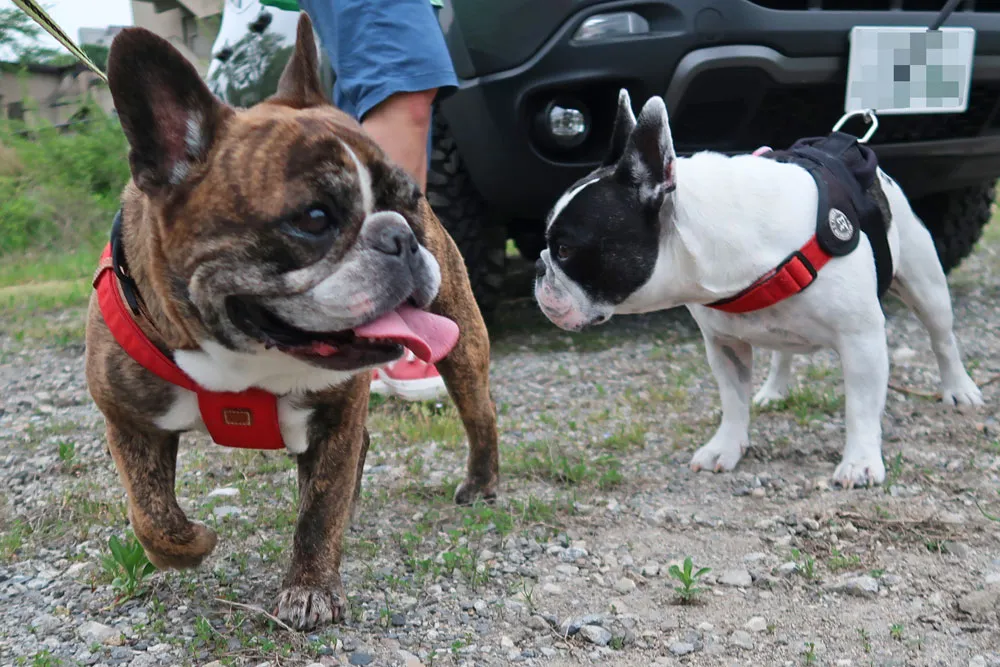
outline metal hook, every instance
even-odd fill
[[[847,120],[855,116],[863,115],[866,123],[870,126],[866,133],[857,141],[863,144],[868,142],[878,127],[878,121],[876,113],[873,109],[866,109],[862,110],[858,110],[845,113],[838,121],[833,128],[834,132],[839,131],[841,127],[845,124]]]

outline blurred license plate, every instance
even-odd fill
[[[856,26],[851,30],[848,75],[845,100],[845,112],[873,109],[880,114],[931,113],[963,112],[967,109],[976,31],[971,28],[942,28],[934,32],[920,27],[890,27]]]

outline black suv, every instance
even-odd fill
[[[496,305],[505,273],[507,238],[513,238],[522,256],[533,261],[544,246],[544,215],[565,188],[598,164],[608,146],[619,88],[627,88],[637,109],[651,95],[665,96],[677,149],[682,155],[706,149],[732,153],[749,152],[762,145],[785,147],[802,137],[826,134],[843,113],[849,32],[855,25],[924,26],[934,22],[944,0],[445,0],[439,19],[462,86],[439,104],[434,127],[434,149],[428,181],[428,199],[463,251],[479,304],[487,314]],[[916,210],[934,236],[942,265],[949,271],[971,252],[991,214],[995,182],[1000,172],[1000,0],[964,0],[944,25],[976,28],[975,58],[967,110],[963,113],[883,116],[871,143],[885,169],[904,186]],[[295,29],[291,14],[279,22],[261,16],[288,13],[244,0],[229,0],[209,77],[219,94],[245,105],[274,83],[232,74],[230,62],[251,61],[256,71],[280,72],[280,63],[261,61],[260,41],[285,42],[275,59],[285,58]],[[233,40],[230,5],[242,6],[244,34]],[[235,80],[252,81],[256,91],[247,96],[245,84],[234,86]],[[253,57],[240,59],[233,53],[255,49]],[[863,133],[862,122],[843,129]]]

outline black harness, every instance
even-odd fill
[[[818,196],[816,236],[821,248],[832,256],[843,256],[854,250],[859,242],[858,230],[866,234],[873,251],[878,286],[877,293],[881,300],[893,280],[893,264],[887,235],[890,222],[872,192],[881,192],[877,177],[877,159],[874,151],[850,134],[836,131],[827,136],[800,139],[788,149],[764,153],[764,157],[801,166],[811,174],[817,184]]]

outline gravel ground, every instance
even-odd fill
[[[452,405],[373,402],[370,425],[373,435],[360,517],[348,537],[343,571],[351,609],[346,623],[309,634],[288,633],[267,618],[284,569],[295,516],[294,464],[283,455],[226,451],[199,437],[184,437],[177,490],[188,513],[215,526],[222,538],[216,551],[198,571],[152,573],[130,596],[103,566],[110,536],[129,539],[122,489],[103,443],[103,422],[84,389],[80,308],[30,317],[0,317],[0,607],[0,665],[407,665],[939,665],[1000,666],[1000,524],[988,521],[977,506],[1000,515],[1000,426],[996,422],[999,383],[985,386],[986,408],[962,414],[915,393],[890,392],[884,423],[888,481],[883,488],[842,491],[827,486],[844,438],[843,395],[836,358],[823,353],[796,361],[797,390],[784,405],[754,415],[750,451],[733,474],[691,473],[686,460],[711,433],[721,412],[696,328],[685,311],[618,319],[593,333],[571,336],[545,323],[529,301],[510,303],[496,331],[493,383],[500,413],[503,495],[496,507],[454,508],[448,499],[463,470],[464,436]],[[958,335],[974,376],[981,382],[1000,373],[999,236],[995,231],[951,279]],[[895,385],[934,392],[938,376],[925,332],[900,303],[886,303]],[[680,604],[667,568],[690,556],[696,567],[710,567],[692,604]],[[767,358],[757,356],[755,387],[763,381]]]

